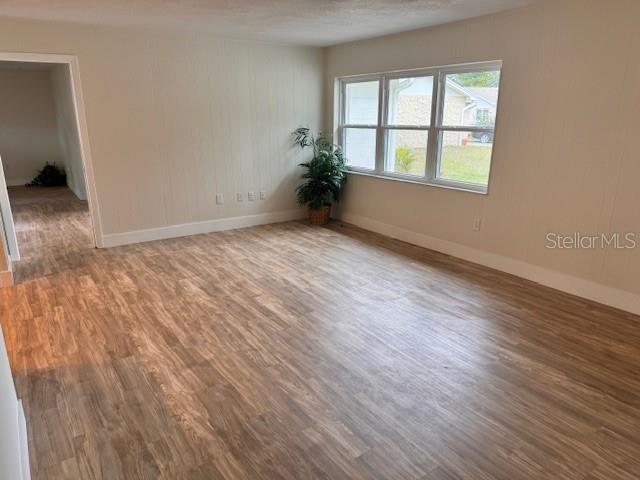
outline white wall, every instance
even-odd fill
[[[345,220],[502,269],[585,296],[640,312],[640,250],[552,250],[545,248],[546,233],[640,232],[639,145],[637,119],[640,115],[640,64],[634,54],[640,49],[640,3],[633,0],[605,2],[590,0],[543,1],[540,5],[438,27],[332,47],[327,50],[326,93],[327,129],[331,128],[334,77],[345,75],[500,59],[504,60],[499,121],[489,196],[484,196],[439,188],[352,175],[343,209]],[[482,231],[473,232],[474,218],[482,217]]]
[[[50,72],[59,140],[63,154],[68,186],[80,200],[87,200],[82,154],[74,103],[70,71],[68,65],[58,65],[51,68]]]
[[[291,131],[302,124],[317,128],[322,124],[323,51],[319,49],[279,46],[232,40],[202,35],[44,23],[0,18],[0,51],[73,54],[78,55],[102,226],[105,233],[110,234],[223,218],[297,210],[293,191],[298,175],[299,152],[291,147]],[[267,192],[267,201],[246,202],[246,193],[251,190]],[[225,205],[215,205],[215,193],[224,193]],[[244,192],[245,202],[235,203],[235,192]]]
[[[23,477],[21,463],[21,445],[19,416],[19,406],[11,372],[9,365],[7,354],[1,327],[0,328],[0,470],[2,478],[7,480],[11,479],[19,480]]]
[[[22,70],[0,69],[0,155],[2,156],[5,175],[8,185],[23,185],[31,180],[47,162],[64,166],[64,160],[58,136],[54,103],[49,71],[45,70]]]

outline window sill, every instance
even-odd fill
[[[349,168],[347,173],[359,176],[369,177],[384,180],[388,180],[403,183],[407,183],[431,187],[435,187],[445,189],[486,196],[488,193],[488,187],[460,184],[456,184],[455,182],[447,183],[440,183],[430,182],[423,178],[411,178],[399,175],[382,174],[370,171]]]

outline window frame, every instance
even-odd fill
[[[393,71],[371,74],[345,76],[336,78],[336,97],[334,112],[334,135],[340,146],[344,149],[344,131],[348,128],[364,128],[376,130],[376,156],[373,169],[351,166],[347,167],[351,173],[454,189],[483,194],[488,194],[495,150],[495,142],[497,135],[501,93],[501,85],[498,95],[495,124],[493,128],[450,125],[443,125],[446,79],[446,75],[488,71],[500,71],[502,80],[503,61],[499,60],[480,62],[434,67]],[[443,134],[447,131],[489,133],[493,133],[493,141],[487,185],[469,183],[439,178],[438,172],[441,159]],[[388,123],[389,82],[395,78],[433,77],[433,88],[430,125],[392,125]],[[385,167],[385,156],[387,140],[387,132],[391,130],[419,130],[428,132],[428,142],[426,153],[425,175],[421,176],[387,171]],[[351,83],[357,83],[377,80],[379,84],[378,109],[378,121],[376,125],[365,125],[345,124],[346,104],[346,86]]]
[[[339,80],[340,85],[339,102],[339,134],[337,138],[339,138],[339,144],[344,151],[346,151],[344,142],[345,138],[344,131],[347,129],[367,129],[376,131],[376,157],[373,162],[375,166],[373,170],[362,167],[347,167],[352,171],[368,172],[372,173],[378,170],[377,159],[379,155],[378,149],[380,145],[379,132],[378,127],[381,121],[381,110],[382,80],[379,74],[368,74],[349,77],[344,77]],[[346,124],[346,104],[345,102],[347,85],[351,83],[364,83],[377,80],[379,84],[378,99],[378,107],[377,124],[367,125],[369,124]]]

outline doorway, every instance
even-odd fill
[[[101,246],[101,233],[89,149],[77,58],[64,55],[52,55],[0,53],[0,164],[0,212],[3,238],[16,282],[59,272],[74,266],[83,251]]]

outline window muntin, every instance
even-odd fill
[[[370,170],[375,170],[376,146],[376,130],[369,128],[344,128],[344,135],[343,149],[345,157],[349,159],[348,165],[352,167]]]
[[[356,82],[345,84],[345,124],[350,125],[376,125],[378,121],[379,83],[378,79],[373,81]]]
[[[442,125],[449,126],[481,128],[491,129],[495,128],[495,121],[499,91],[500,71],[495,69],[490,71],[458,73],[444,75],[446,86],[445,92]]]
[[[420,77],[403,77],[390,79],[387,83],[387,124],[399,126],[429,126],[431,122],[432,107],[433,99],[433,76],[422,76]]]
[[[387,129],[386,134],[385,145],[386,149],[385,154],[385,172],[420,177],[424,177],[425,173],[429,130],[417,129]]]
[[[341,90],[341,101],[342,105],[341,118],[341,145],[344,151],[348,166],[354,169],[372,171],[376,170],[376,163],[378,140],[378,129],[380,109],[380,92],[381,78],[344,81]]]
[[[442,131],[440,144],[441,148],[437,165],[438,170],[436,176],[447,181],[457,182],[474,185],[484,186],[488,185],[490,165],[493,148],[492,142],[479,143],[479,136],[488,134],[480,132],[458,131]]]
[[[384,107],[382,112],[383,124],[381,128],[381,139],[383,146],[384,173],[415,178],[424,178],[426,174],[426,166],[429,132],[433,117],[434,75],[417,75],[384,78],[383,89]]]
[[[497,61],[464,65],[378,74],[340,79],[340,119],[337,132],[350,168],[355,171],[364,170],[378,176],[404,178],[424,183],[448,186],[485,193],[488,187],[495,131],[502,62]],[[352,127],[376,131],[360,135],[360,144],[355,143]],[[351,114],[355,105],[367,105],[367,116]],[[377,107],[377,122],[367,123],[375,118],[374,107]],[[378,92],[377,100],[373,99],[376,88]],[[349,159],[350,153],[354,155],[354,160]]]
[[[451,182],[486,191],[488,187],[491,162],[493,151],[493,143],[500,82],[500,68],[441,73],[441,89],[445,92],[441,97],[442,106],[436,127],[438,137],[435,176],[435,181]]]

